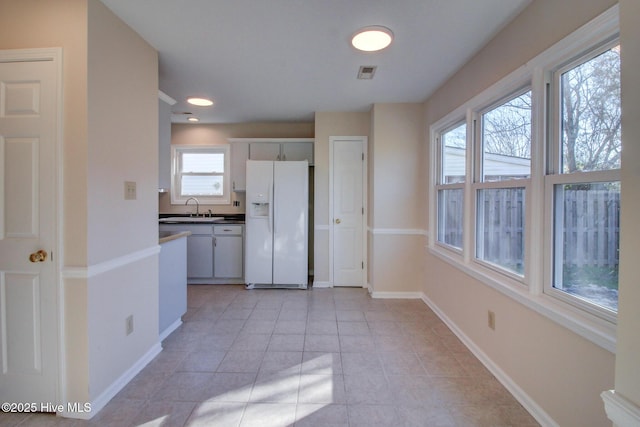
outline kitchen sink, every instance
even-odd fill
[[[159,219],[159,222],[164,223],[212,223],[224,220],[224,217],[170,217],[166,218]]]

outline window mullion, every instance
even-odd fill
[[[469,108],[466,115],[467,125],[467,160],[466,164],[467,176],[464,194],[465,206],[464,227],[465,231],[464,236],[463,249],[465,263],[470,263],[475,256],[476,226],[476,215],[477,209],[474,185],[477,178],[478,165],[477,160],[478,158],[477,123],[478,114]]]
[[[548,73],[539,67],[533,70],[532,81],[532,119],[531,174],[530,185],[526,191],[527,206],[526,213],[526,220],[525,275],[530,293],[537,295],[542,294],[545,278],[545,254],[549,252],[539,249],[544,248],[548,237],[547,234],[552,233],[551,224],[546,224],[545,210],[549,208],[545,204],[544,179],[547,167],[547,146],[548,124],[547,120],[548,90]],[[534,230],[544,230],[541,232],[534,232]]]

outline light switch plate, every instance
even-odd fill
[[[124,186],[125,190],[125,194],[124,196],[125,200],[136,200],[137,196],[136,191],[136,182],[129,181],[125,181]]]

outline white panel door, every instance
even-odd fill
[[[299,162],[283,162],[274,162],[274,238],[273,283],[284,285],[306,285],[308,281],[308,241],[307,237],[308,225],[308,165],[307,161]]]
[[[364,286],[364,264],[363,237],[364,215],[363,179],[364,165],[363,156],[364,144],[362,140],[340,139],[332,139],[333,153],[332,164],[333,186],[332,190],[333,204],[332,228],[333,234],[333,286]]]
[[[28,62],[3,62],[4,56],[0,56],[0,301],[0,402],[56,402],[58,357],[56,270],[52,251],[55,245],[56,208],[55,201],[55,152],[57,95],[56,88],[57,77],[56,64],[51,60]]]

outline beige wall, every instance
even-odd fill
[[[638,256],[640,252],[640,223],[637,218],[640,210],[640,148],[640,96],[640,86],[638,82],[638,71],[640,67],[640,52],[637,47],[640,42],[640,3],[636,0],[621,0],[621,7],[622,97],[622,113],[623,145],[624,155],[622,159],[622,190],[621,227],[625,232],[621,233],[620,254],[620,300],[618,322],[618,334],[615,385],[616,392],[624,396],[640,408],[640,311],[638,307],[640,296]]]
[[[369,166],[373,172],[371,186],[372,199],[371,226],[375,228],[410,229],[426,229],[424,212],[426,188],[422,154],[423,150],[424,126],[423,105],[411,103],[393,104],[374,104],[373,109],[372,133],[374,140],[370,149],[374,154]]]
[[[375,104],[370,113],[316,112],[315,165],[315,252],[314,281],[324,283],[329,283],[329,229],[330,223],[329,200],[329,137],[334,136],[368,136],[368,200],[367,269],[368,282],[374,292],[415,292],[420,290],[422,268],[419,257],[425,242],[422,233],[425,227],[425,204],[426,182],[422,163],[423,151],[423,104],[398,103],[394,104]]]
[[[157,52],[102,4],[98,0],[89,2],[88,89],[88,118],[89,122],[88,145],[88,252],[90,265],[157,244],[157,215],[158,101]],[[124,200],[124,181],[137,182],[137,200]]]
[[[423,159],[424,117],[422,104],[403,103],[375,104],[372,111],[369,169],[369,190],[368,275],[370,289],[376,296],[382,293],[405,292],[418,292],[423,275],[423,270],[419,255],[426,242],[423,232],[426,218],[425,211],[426,177],[424,173]]]
[[[328,283],[329,279],[329,208],[329,137],[334,136],[368,136],[370,129],[370,113],[322,112],[316,112],[315,119],[314,170],[315,174],[314,183],[314,219],[315,223],[314,240],[314,282]]]
[[[172,132],[171,143],[177,145],[222,145],[227,144],[229,138],[314,138],[314,124],[297,122],[288,123],[280,122],[269,122],[263,123],[213,124],[172,124]],[[231,205],[201,205],[205,209],[211,209],[215,213],[245,213],[245,197],[244,193],[231,193]],[[182,205],[172,205],[170,192],[159,194],[159,209],[161,213],[188,213],[193,211],[193,207],[186,207]],[[234,208],[233,203],[234,200],[240,201],[240,206]]]
[[[158,255],[142,255],[138,260],[138,251],[151,251],[158,246],[157,204],[158,152],[158,59],[156,51],[98,0],[88,0],[88,110],[89,114],[88,151],[88,263],[90,267],[124,257],[126,262],[89,277],[87,303],[89,344],[90,396],[92,400],[105,399],[104,393],[124,374],[158,344]],[[124,200],[124,181],[137,182],[137,200]],[[134,329],[132,335],[125,335],[125,318],[133,315]]]
[[[432,123],[525,63],[603,11],[617,3],[615,0],[534,0],[527,8],[525,13],[521,13],[447,82],[438,89],[428,100],[429,108],[427,112],[428,123]]]
[[[424,258],[427,271],[424,292],[437,308],[500,369],[560,426],[596,426],[611,425],[605,414],[599,394],[613,385],[615,355],[588,341],[465,274],[427,252]],[[426,102],[426,124],[430,125],[507,74],[524,64],[537,54],[607,9],[616,2],[609,0],[567,0],[560,2],[553,0],[536,0],[432,96]],[[492,331],[485,325],[488,309],[496,313],[496,330]]]

